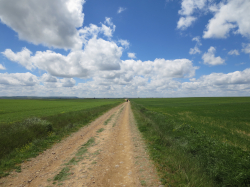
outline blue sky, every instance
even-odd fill
[[[0,0],[0,96],[67,96],[90,97],[178,97],[223,96],[250,96],[250,0],[161,0],[157,1],[149,0],[118,0],[45,0],[41,1],[23,0]]]

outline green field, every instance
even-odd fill
[[[0,178],[8,175],[11,170],[15,168],[20,173],[20,163],[31,157],[35,157],[40,153],[48,148],[55,143],[71,134],[69,133],[75,132],[85,125],[86,125],[99,116],[110,109],[125,101],[122,99],[70,99],[64,100],[60,99],[56,100],[24,100],[12,99],[2,100],[0,98],[0,174]]]
[[[152,146],[156,146],[151,151],[153,157],[160,165],[160,169],[166,184],[168,183],[174,186],[188,184],[191,186],[250,186],[250,97],[238,97],[226,98],[180,98],[158,99],[131,99],[134,111],[139,127]],[[159,153],[155,150],[158,145]],[[168,158],[168,162],[163,160]],[[201,180],[200,184],[197,180]],[[189,180],[184,175],[188,176]]]
[[[46,116],[50,116],[61,113],[66,113],[72,111],[77,111],[81,110],[100,106],[110,104],[116,103],[118,99],[47,99],[49,100],[43,99],[38,100],[14,99],[0,99],[0,123],[12,123],[18,121],[23,120],[27,118],[35,116],[36,117]]]

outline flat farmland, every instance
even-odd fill
[[[200,131],[202,131],[213,138],[222,142],[226,142],[235,146],[240,147],[245,150],[250,150],[250,97],[245,98],[195,98],[161,99],[142,99],[134,100],[136,103],[141,104],[146,108],[150,110],[158,112],[166,115],[169,120],[173,120],[176,124],[180,125],[187,124],[191,126]]]
[[[132,104],[139,128],[148,140],[151,147],[151,155],[158,163],[165,182],[175,186],[186,184],[193,186],[250,186],[250,174],[249,170],[250,164],[250,97],[219,97],[217,98],[183,98],[149,99],[132,99]]]
[[[73,111],[77,111],[96,107],[104,105],[112,104],[117,103],[117,99],[50,99],[46,100],[46,99],[37,100],[29,99],[31,100],[23,99],[0,99],[0,123],[12,123],[23,120],[30,117],[38,117],[51,116],[62,113],[65,113]]]

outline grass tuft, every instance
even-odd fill
[[[146,186],[146,181],[142,180],[140,182],[142,186]]]
[[[21,166],[16,166],[15,169],[16,172],[20,173],[21,171]]]
[[[58,173],[60,174],[58,174],[54,177],[54,181],[62,181],[67,179],[67,176],[71,174],[70,172],[69,174],[70,168],[69,167],[65,167]]]
[[[111,117],[107,119],[104,123],[104,125],[107,125],[112,119],[114,115],[114,114],[110,116]]]
[[[105,128],[101,128],[97,130],[97,133],[99,133],[105,130],[103,129]]]
[[[95,139],[96,138],[92,137],[83,145],[82,146],[78,151],[76,154],[76,156],[81,156],[87,152],[87,148],[93,144],[94,144],[95,140]]]
[[[76,165],[79,161],[78,159],[77,161],[75,157],[71,159],[66,165]]]

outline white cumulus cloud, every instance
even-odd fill
[[[38,78],[34,75],[28,72],[26,73],[0,73],[0,84],[4,85],[17,86],[33,86],[39,83]]]
[[[191,79],[190,82],[183,82],[179,90],[185,93],[188,93],[187,96],[241,96],[249,96],[250,86],[250,80],[249,73],[250,75],[250,70],[249,68],[242,71],[237,71],[225,74],[223,73],[212,73],[208,75],[204,75],[202,76],[198,79]]]
[[[49,96],[69,96],[92,97],[122,97],[125,95],[131,97],[154,97],[199,96],[237,96],[241,95],[244,96],[249,95],[250,87],[250,67],[242,71],[236,71],[225,74],[226,73],[212,73],[208,75],[204,75],[197,79],[193,78],[194,72],[197,68],[193,66],[191,61],[184,59],[169,60],[161,59],[156,59],[153,61],[140,61],[130,60],[122,61],[122,69],[113,71],[107,71],[103,74],[95,75],[92,80],[84,83],[78,83],[76,86],[76,81],[72,78],[67,78],[59,79],[45,73],[40,78],[30,73],[0,73],[0,95],[26,95]],[[172,79],[175,77],[189,77],[191,81],[186,81],[182,82],[177,79]],[[161,71],[158,69],[164,69]]]
[[[35,67],[30,61],[30,56],[32,53],[31,51],[26,48],[23,48],[21,52],[14,53],[11,49],[7,49],[3,52],[1,53],[10,60],[16,62],[17,62],[26,68],[26,69],[31,70],[35,68]]]
[[[47,0],[37,1],[17,0],[19,1],[11,0],[0,0],[0,18],[1,22],[7,25],[17,32],[20,39],[37,44],[42,44],[50,47],[70,49],[73,48],[80,48],[82,44],[81,43],[77,29],[82,26],[84,18],[84,14],[82,12],[82,7],[85,1],[83,0]]]
[[[195,75],[195,70],[199,68],[194,66],[190,60],[186,59],[167,60],[165,59],[156,59],[153,61],[145,61],[143,62],[139,60],[138,61],[132,60],[130,60],[122,61],[121,68],[121,70],[127,73],[131,72],[134,76],[141,76],[152,77],[154,76],[172,78],[178,78],[191,77]]]
[[[198,54],[196,53],[200,54],[201,52],[199,48],[199,46],[201,46],[202,45],[200,41],[200,37],[196,36],[198,37],[194,37],[192,40],[192,41],[196,41],[196,44],[194,48],[190,48],[189,54]]]
[[[212,73],[208,75],[204,75],[199,78],[199,79],[189,82],[185,83],[185,86],[189,86],[194,87],[194,86],[202,88],[203,86],[204,88],[207,87],[211,86],[214,88],[221,87],[223,88],[228,85],[248,84],[250,84],[250,75],[249,77],[250,72],[250,68],[249,68],[242,71],[237,71],[230,73],[226,74],[222,73]]]
[[[31,56],[32,53],[27,48],[23,48],[21,52],[15,53],[11,49],[7,49],[2,53],[10,60],[18,63],[30,70],[36,68],[47,71],[50,75],[54,76],[65,77],[86,77],[93,74],[97,71],[116,70],[120,69],[120,58],[122,54],[122,48],[117,46],[114,42],[110,41],[106,41],[100,38],[93,37],[93,38],[89,40],[85,46],[84,50],[79,50],[71,51],[67,56],[48,50],[43,52],[38,50],[35,55]]]
[[[136,71],[130,76],[131,70],[134,68],[130,65],[126,74],[127,79],[121,74],[117,76],[112,75],[107,79],[100,77],[94,77],[93,80],[82,83],[75,84],[75,80],[70,78],[57,79],[57,82],[43,82],[42,77],[46,77],[43,74],[40,78],[29,73],[17,74],[7,74],[9,73],[0,74],[0,95],[23,95],[52,96],[68,96],[91,97],[122,97],[125,95],[129,97],[169,97],[206,96],[244,96],[249,95],[250,87],[250,68],[240,71],[235,71],[227,74],[221,73],[212,73],[208,75],[204,75],[199,78],[190,78],[190,81],[180,81],[167,77],[155,75],[154,68],[151,66],[151,71],[146,73],[150,73],[150,78],[145,75],[139,75],[146,71]],[[142,67],[146,68],[150,64],[155,65],[159,59],[154,60],[156,61],[147,61],[143,62],[130,60],[125,62],[127,64],[135,63],[138,67],[134,69]],[[39,84],[38,78],[40,82],[44,84]],[[113,72],[105,72],[109,74]],[[182,67],[186,66],[183,63]]]
[[[234,34],[240,34],[246,37],[250,37],[250,23],[249,19],[250,15],[250,1],[248,0],[226,0],[228,1],[223,1],[217,5],[214,5],[209,9],[215,13],[214,17],[211,20],[210,19],[203,36],[205,38],[225,38],[229,36],[231,30]]]
[[[71,87],[75,86],[76,81],[72,78],[65,78],[61,80],[63,88],[64,87]]]
[[[105,18],[105,22],[104,22],[106,25],[102,24],[102,29],[101,29],[104,33],[104,35],[108,37],[112,37],[113,32],[114,32],[116,27],[111,20],[111,18],[107,17]],[[109,26],[106,26],[107,24]]]
[[[239,51],[235,49],[236,50],[231,50],[227,53],[230,55],[239,55]]]
[[[245,37],[250,37],[250,22],[248,18],[250,17],[250,0],[225,0],[221,1],[207,0],[182,0],[181,6],[181,10],[178,12],[181,16],[177,24],[177,28],[184,30],[190,26],[196,21],[198,17],[202,15],[206,15],[208,12],[214,15],[209,21],[203,33],[203,38],[227,38],[231,33],[236,34],[240,34]]]
[[[6,69],[1,63],[0,66],[0,70],[6,70]]]
[[[245,54],[250,54],[250,43],[248,44],[243,43],[242,46],[243,47],[242,52],[247,53]]]
[[[192,16],[189,16],[185,17],[181,17],[178,22],[177,24],[177,28],[180,29],[184,30],[185,29],[192,25],[192,24],[197,18]]]
[[[58,79],[57,78],[46,73],[44,73],[41,78],[41,81],[46,82],[55,82],[53,83],[58,82]]]
[[[190,48],[189,54],[198,54],[196,53],[200,54],[201,52],[197,46],[193,47],[195,48]]]
[[[129,58],[136,58],[136,54],[134,53],[127,53]]]
[[[120,39],[119,41],[118,39],[118,43],[120,43],[123,47],[128,48],[129,48],[130,43],[126,40],[124,40]]]
[[[126,8],[120,7],[119,6],[117,13],[119,14],[124,11],[126,10]]]
[[[197,17],[193,15],[196,11],[204,9],[204,8],[206,4],[206,0],[182,0],[181,7],[181,9],[178,13],[182,16],[179,20],[177,24],[177,28],[180,29],[184,30],[185,29],[192,25],[193,22],[196,21]]]
[[[202,58],[204,62],[204,64],[215,66],[213,65],[220,65],[224,64],[225,60],[218,56],[219,57],[215,57],[215,54],[214,54],[216,50],[212,45],[208,50],[208,52],[203,54]]]
[[[181,9],[178,13],[181,15],[183,15],[188,16],[193,14],[196,9],[203,9],[206,4],[206,1],[208,0],[182,0]]]
[[[85,46],[86,44],[90,39],[94,37],[98,37],[101,33],[102,34],[107,37],[108,37],[109,41],[112,37],[116,27],[111,20],[111,18],[106,17],[104,23],[104,25],[102,22],[100,27],[96,26],[98,25],[91,24],[88,26],[86,26],[78,31],[82,42]]]
[[[249,68],[242,71],[237,71],[230,73],[226,74],[220,73],[213,73],[207,76],[203,76],[202,79],[204,79],[204,81],[211,83],[209,84],[218,85],[236,84],[250,84],[250,78],[249,73],[250,75],[250,70]]]

